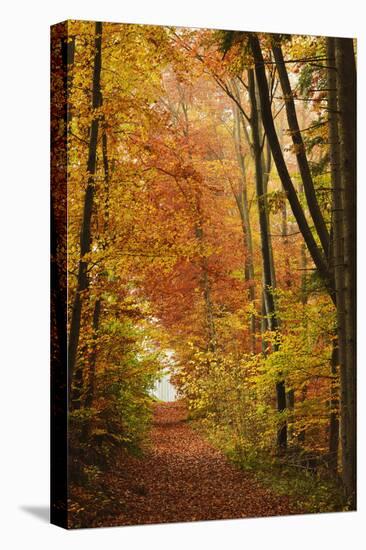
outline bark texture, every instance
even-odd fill
[[[342,359],[345,363],[343,368],[344,372],[341,378],[341,413],[342,435],[342,470],[343,480],[351,507],[356,508],[356,303],[355,299],[356,293],[356,71],[353,39],[335,39],[335,54],[337,79],[340,149],[340,173],[343,203],[342,208],[343,220],[344,308],[342,315],[340,330],[344,341],[340,342],[340,348],[344,346],[344,354]]]
[[[290,204],[293,213],[320,276],[323,280],[334,302],[335,302],[335,297],[333,285],[326,258],[321,250],[319,249],[308,223],[287,168],[283,155],[276,131],[272,114],[269,96],[269,91],[264,62],[258,38],[255,34],[250,34],[249,38],[249,42],[253,55],[260,100],[263,125],[271,148],[273,159],[276,165],[277,171]]]
[[[299,125],[289,77],[285,65],[282,50],[276,37],[272,39],[274,43],[272,49],[274,56],[284,98],[288,124],[301,177],[303,184],[309,210],[315,227],[322,245],[324,254],[328,256],[329,248],[329,234],[317,200],[312,177]]]
[[[72,309],[70,327],[68,347],[68,380],[69,392],[71,390],[73,375],[76,363],[80,332],[82,308],[83,294],[88,288],[89,283],[88,278],[88,261],[84,256],[90,252],[91,242],[91,223],[94,201],[96,164],[98,136],[100,120],[97,110],[102,105],[102,98],[100,84],[102,57],[101,51],[102,33],[102,22],[96,22],[95,27],[95,50],[93,76],[92,109],[94,114],[90,130],[88,160],[87,164],[88,178],[84,201],[82,223],[80,237],[80,257],[78,271],[77,286]]]
[[[255,173],[259,220],[261,240],[261,247],[263,267],[264,298],[267,322],[269,330],[274,331],[278,330],[278,320],[276,312],[273,290],[275,285],[272,276],[274,268],[271,264],[271,252],[270,245],[266,195],[264,187],[264,176],[263,169],[262,150],[260,138],[259,121],[254,71],[251,68],[248,72],[249,93],[251,105],[251,116],[250,114],[253,144],[252,142],[255,164]],[[276,384],[277,409],[280,414],[286,410],[286,392],[284,380],[279,380]],[[282,422],[277,433],[277,444],[280,449],[285,449],[287,446],[287,422]]]

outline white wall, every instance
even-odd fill
[[[170,373],[166,373],[161,379],[156,382],[151,394],[160,400],[166,402],[174,402],[177,398],[177,393],[175,388],[170,381]]]

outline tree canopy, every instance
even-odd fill
[[[69,444],[74,526],[91,521],[82,503],[123,453],[142,455],[147,451],[153,406],[152,387],[167,368],[196,428],[242,467],[256,469],[261,462],[274,471],[277,467],[300,479],[305,470],[317,487],[310,511],[355,508],[355,247],[355,157],[354,124],[355,60],[353,40],[123,24],[70,21],[52,29],[52,129],[52,212],[55,231],[53,258],[58,287],[54,286],[55,330],[55,358],[68,341]],[[60,312],[57,296],[67,286],[67,311]]]

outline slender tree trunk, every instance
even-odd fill
[[[110,178],[110,172],[108,155],[107,140],[107,136],[106,131],[104,128],[102,138],[102,151],[104,174],[104,190],[105,194],[104,203],[104,236],[105,242],[108,238],[109,224],[109,214],[110,192],[109,186]]]
[[[340,151],[338,117],[337,82],[335,59],[335,38],[327,38],[327,51],[328,63],[327,76],[328,98],[328,123],[330,163],[332,187],[332,259],[331,268],[334,274],[337,308],[337,353],[333,350],[331,365],[332,371],[336,371],[335,359],[339,365],[340,371],[341,393],[341,413],[340,417],[342,449],[347,447],[347,435],[346,417],[343,413],[343,406],[347,401],[347,381],[345,347],[345,331],[344,276],[344,242],[343,229],[344,222],[343,193],[340,166]],[[331,461],[335,445],[335,435],[330,434],[329,448]],[[331,417],[330,426],[330,432],[336,428]],[[337,469],[337,463],[330,462],[330,469]],[[335,400],[336,396],[331,395],[331,401]]]
[[[266,309],[268,317],[268,323],[270,330],[276,330],[277,326],[277,319],[275,309],[273,294],[273,284],[270,257],[268,218],[266,210],[267,203],[263,183],[263,172],[262,155],[259,130],[259,122],[257,105],[255,93],[255,83],[253,70],[248,70],[249,84],[249,89],[251,105],[251,121],[255,169],[256,188],[258,207],[261,241],[261,247],[263,266],[264,294],[265,298]]]
[[[285,260],[285,284],[288,289],[290,289],[292,285],[291,269],[290,262],[290,258],[287,249],[289,242],[288,236],[287,217],[287,206],[286,201],[284,201],[281,212],[282,216],[281,233],[283,240]]]
[[[331,360],[331,374],[332,378],[331,383],[331,395],[329,404],[330,406],[329,431],[329,458],[328,465],[330,470],[335,473],[337,472],[338,464],[339,431],[338,409],[339,405],[338,390],[335,385],[335,382],[337,378],[338,370],[338,344],[334,340],[333,344]]]
[[[96,370],[97,348],[96,346],[97,342],[99,326],[101,310],[101,299],[97,298],[95,301],[92,326],[93,330],[93,342],[91,352],[89,356],[89,369],[88,367],[89,375],[88,386],[86,391],[84,405],[86,408],[90,408],[93,402],[95,390],[95,376]]]
[[[297,439],[300,446],[304,446],[306,439],[306,430],[304,426],[299,432],[298,437]],[[308,387],[304,386],[301,391],[301,400],[302,402],[306,400],[307,396],[307,388]]]
[[[247,194],[247,183],[245,163],[245,159],[241,147],[242,140],[239,108],[235,104],[234,109],[234,140],[236,153],[241,175],[242,176],[238,193],[234,193],[241,220],[243,235],[245,254],[244,276],[245,280],[248,285],[248,296],[253,308],[255,301],[255,287],[254,276],[253,253],[253,247],[252,234],[249,213]],[[256,317],[254,313],[250,317],[251,350],[253,354],[256,352]]]
[[[341,406],[342,432],[342,476],[351,507],[356,509],[356,304],[355,300],[356,286],[356,121],[356,72],[355,59],[352,39],[343,39],[335,39],[335,53],[337,73],[338,104],[340,139],[340,169],[343,191],[343,243],[344,265],[344,316],[345,330],[344,334],[345,342],[345,379],[341,392],[342,399]]]
[[[261,336],[262,334],[261,342],[261,346],[262,352],[265,356],[267,352],[267,343],[264,336],[265,333],[268,329],[266,313],[265,299],[264,294],[264,290],[262,290],[261,309]]]
[[[87,389],[85,393],[84,407],[88,408],[92,406],[95,394],[96,363],[97,359],[97,341],[100,322],[102,303],[102,298],[98,297],[95,301],[93,315],[92,327],[93,331],[93,341],[88,363],[88,382]],[[104,199],[103,222],[103,229],[102,248],[106,249],[107,245],[109,222],[109,180],[110,178],[107,139],[106,129],[104,129],[102,136],[102,152],[104,175],[104,191],[105,195]],[[90,425],[88,424],[86,435],[90,434]]]
[[[270,229],[270,212],[267,205],[268,201],[267,200],[269,177],[271,169],[272,157],[268,140],[263,136],[261,112],[259,107],[260,103],[258,90],[256,86],[256,97],[258,110],[259,124],[259,130],[260,142],[263,143],[261,156],[262,160],[263,191],[266,204],[267,225]],[[271,234],[269,230],[268,238],[270,259],[271,276],[273,289],[277,287],[276,273],[273,250],[272,239]]]
[[[281,233],[283,240],[285,260],[285,284],[288,290],[292,287],[292,282],[290,268],[290,261],[288,251],[287,253],[288,239],[287,214],[287,206],[286,201],[284,201],[281,212],[282,216],[281,225]],[[294,419],[295,397],[295,393],[294,389],[289,389],[286,394],[287,408],[289,412],[288,419],[288,439],[292,441],[293,435],[293,431],[292,426]]]
[[[269,234],[266,198],[264,191],[263,180],[263,171],[262,154],[260,138],[258,110],[256,97],[254,72],[251,68],[248,72],[249,93],[251,104],[251,121],[253,148],[255,163],[256,188],[258,205],[261,240],[261,246],[263,265],[264,295],[268,326],[271,331],[276,331],[278,328],[278,319],[276,313],[273,291],[274,290],[273,283],[270,257]],[[278,412],[282,413],[286,408],[286,393],[284,380],[279,380],[276,384],[277,406]],[[278,429],[277,438],[277,444],[280,449],[285,449],[287,445],[287,423],[283,422]]]
[[[274,124],[269,97],[268,83],[266,78],[264,61],[258,38],[254,33],[250,33],[249,40],[255,63],[255,68],[261,105],[262,119],[268,141],[270,143],[273,159],[276,165],[277,171],[290,204],[297,223],[306,243],[315,265],[326,286],[333,301],[335,302],[335,295],[333,285],[326,258],[322,252],[318,247],[307,221],[290,176],[285,162]]]
[[[88,408],[92,407],[95,391],[95,386],[97,351],[97,343],[101,309],[101,299],[97,298],[94,306],[92,326],[93,332],[93,339],[92,348],[88,360],[88,375],[87,386],[85,394],[84,407]],[[81,437],[85,441],[89,440],[92,428],[92,420],[90,419],[84,424]]]
[[[300,257],[300,263],[302,272],[301,281],[301,301],[303,309],[307,303],[308,299],[307,278],[307,262],[306,245],[304,242],[301,244]],[[304,427],[299,433],[298,437],[298,441],[300,445],[304,445],[306,437],[306,431]],[[301,392],[301,401],[305,401],[307,397],[307,386],[303,385]],[[301,183],[299,191],[301,195],[303,192],[303,187]],[[307,320],[304,329],[307,333]]]
[[[295,393],[294,389],[290,389],[286,391],[286,405],[288,412],[287,425],[289,426],[287,427],[288,433],[287,435],[288,439],[288,443],[290,442],[291,443],[293,439],[293,425],[294,419],[295,397]]]
[[[102,100],[100,84],[101,66],[101,60],[102,22],[96,22],[95,27],[95,48],[93,78],[93,87],[92,100],[93,118],[90,129],[89,146],[87,169],[89,175],[84,200],[82,224],[80,238],[80,255],[77,284],[72,310],[70,328],[68,348],[68,379],[69,393],[71,390],[72,380],[76,362],[80,332],[83,294],[88,289],[88,261],[84,259],[86,254],[90,253],[91,239],[91,220],[94,201],[94,194],[97,148],[99,124],[99,116],[95,111],[101,106]]]
[[[272,49],[274,56],[284,98],[288,123],[294,147],[300,173],[303,184],[309,210],[322,245],[324,254],[327,256],[329,252],[329,234],[322,214],[316,196],[310,168],[307,159],[305,148],[299,126],[289,78],[284,61],[281,47],[278,43],[278,38],[272,35],[273,45]]]
[[[282,241],[284,246],[285,264],[285,284],[287,288],[290,288],[292,284],[291,272],[290,259],[287,249],[289,241],[288,238],[288,222],[287,201],[284,199],[281,211],[281,229]],[[279,141],[282,152],[284,148],[284,138],[283,132],[279,134]]]

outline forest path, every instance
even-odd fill
[[[156,404],[151,437],[151,448],[143,458],[124,457],[120,472],[117,477],[115,472],[113,482],[113,492],[119,494],[120,511],[111,518],[111,525],[121,525],[237,518],[291,514],[297,512],[287,497],[277,496],[254,481],[251,475],[242,471],[231,465],[224,455],[210,445],[186,423],[187,413],[184,405],[180,402]]]

